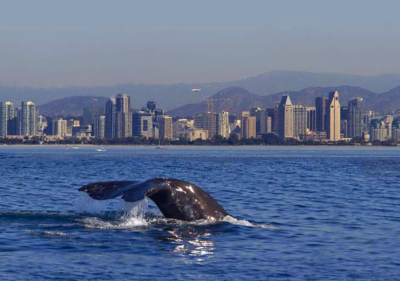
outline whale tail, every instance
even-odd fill
[[[141,200],[147,197],[153,200],[165,217],[188,221],[192,221],[201,219],[212,220],[222,219],[229,214],[207,193],[203,191],[200,187],[188,182],[175,179],[161,178],[155,178],[143,182],[127,181],[117,181],[93,183],[81,187],[78,191],[85,192],[92,198],[96,200],[107,200],[121,196],[124,201],[129,202],[133,202]]]

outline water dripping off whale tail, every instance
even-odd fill
[[[92,198],[96,200],[107,200],[120,197],[126,202],[136,202],[142,200],[147,197],[154,201],[157,206],[165,217],[179,220],[188,221],[204,220],[213,221],[222,220],[229,215],[220,204],[218,204],[214,198],[199,187],[192,183],[176,179],[166,178],[155,178],[143,182],[131,181],[117,181],[93,183],[84,186],[79,189],[80,192],[86,192]]]

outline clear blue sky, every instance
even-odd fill
[[[109,85],[125,83],[164,83],[224,81],[247,77],[274,70],[288,70],[318,72],[333,72],[374,75],[384,73],[400,73],[400,1],[335,0],[331,1],[270,1],[200,0],[124,1],[76,0],[60,1],[31,1],[0,1],[0,85],[9,85],[43,87],[77,85]]]

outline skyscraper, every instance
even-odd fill
[[[333,141],[339,141],[341,138],[340,132],[341,122],[340,113],[341,109],[339,101],[339,94],[336,90],[335,92],[331,92],[329,93],[329,97],[327,105],[327,131],[327,139]]]
[[[26,101],[28,102],[22,102],[21,105],[21,115],[20,119],[21,129],[21,135],[26,135],[31,136],[36,134],[37,132],[38,123],[37,116],[37,111],[34,102],[30,101]]]
[[[317,97],[315,101],[316,113],[316,132],[325,132],[326,130],[326,113],[327,103],[328,99],[324,97]]]
[[[294,105],[293,108],[293,117],[294,133],[294,137],[300,140],[301,140],[305,139],[307,130],[307,108],[301,105]]]
[[[293,106],[291,101],[289,95],[283,95],[281,101],[279,105],[279,137],[282,141],[288,138],[293,138],[294,136],[294,129],[293,110]]]
[[[105,131],[105,136],[107,139],[111,139],[115,138],[115,131],[116,111],[116,99],[114,94],[107,102],[106,104],[105,113],[106,118]]]
[[[147,104],[147,108],[150,113],[154,113],[156,109],[156,103],[153,101],[148,101]]]
[[[93,129],[94,137],[98,139],[104,139],[105,137],[105,131],[106,117],[104,116],[97,116],[93,118]]]
[[[0,102],[0,137],[6,138],[5,137],[10,134],[11,134],[11,129],[12,121],[14,117],[14,106],[13,102]]]
[[[116,95],[113,95],[106,104],[105,114],[106,118],[105,135],[107,139],[120,138],[124,138],[132,136],[132,114],[130,111],[130,97],[125,94],[120,94]]]
[[[152,138],[153,136],[153,116],[149,113],[144,112],[140,111],[142,112],[137,112],[133,113],[132,118],[133,136],[140,137]]]
[[[132,117],[130,110],[130,97],[125,94],[119,94],[117,95],[116,96],[116,116],[115,133],[115,137],[118,138],[122,138],[131,137],[132,135],[132,123],[131,119]]]
[[[310,131],[315,132],[316,132],[316,108],[314,107],[306,107],[307,113],[307,127]]]
[[[217,127],[217,135],[219,135],[223,137],[224,138],[229,138],[230,131],[229,118],[229,112],[227,111],[223,111],[216,115],[217,119],[217,123],[216,121]]]
[[[164,115],[158,118],[159,126],[159,138],[162,139],[167,139],[171,140],[173,139],[172,122],[172,117]]]
[[[256,136],[256,118],[255,116],[251,116],[249,111],[242,111],[241,126],[241,137],[245,139],[251,138],[255,138]]]
[[[362,137],[363,133],[363,116],[364,112],[363,105],[363,99],[361,98],[356,98],[354,99],[349,101],[348,106],[348,119],[347,117],[348,122],[347,123],[348,131],[347,135],[349,138]]]
[[[267,114],[266,110],[263,110],[259,108],[252,108],[250,112],[250,115],[256,117],[256,134],[264,134],[268,133],[268,125],[267,120],[268,122]]]

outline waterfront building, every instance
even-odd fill
[[[250,111],[242,111],[241,126],[241,138],[247,139],[250,138],[256,138],[256,117],[251,115]]]
[[[67,121],[60,117],[53,117],[52,120],[52,131],[51,135],[56,136],[59,138],[63,138],[67,136]],[[72,132],[71,130],[71,134],[72,136]]]
[[[115,137],[118,138],[122,138],[131,137],[132,135],[132,115],[130,111],[130,97],[125,94],[119,94],[117,95],[116,96],[116,116],[115,133]]]
[[[268,124],[268,120],[267,111],[260,108],[252,108],[250,111],[250,116],[256,117],[256,134],[266,134],[271,129],[267,126],[269,125],[270,127],[270,124]]]
[[[116,99],[114,94],[111,98],[107,101],[105,111],[106,122],[105,131],[105,137],[108,139],[114,139],[115,137],[115,130],[116,110]]]
[[[374,111],[367,111],[363,116],[363,130],[364,132],[368,132],[371,124],[371,121],[375,118],[375,114]]]
[[[277,135],[279,135],[279,104],[281,103],[275,101],[273,111],[274,109],[273,116],[273,132]]]
[[[386,130],[385,125],[385,123],[378,119],[373,119],[372,121],[371,119],[370,134],[370,140],[371,142],[378,141],[383,141],[385,133],[383,132]]]
[[[363,133],[363,114],[364,116],[363,99],[361,98],[357,98],[353,99],[348,102],[347,123],[347,137],[349,138],[362,137]]]
[[[294,105],[293,108],[293,137],[299,140],[304,140],[306,139],[307,127],[307,108],[301,105]]]
[[[400,120],[398,119],[397,119],[393,121],[392,128],[392,139],[398,141],[400,141]]]
[[[340,128],[341,123],[340,112],[341,109],[339,101],[339,93],[337,91],[329,93],[329,97],[327,105],[327,110],[326,114],[327,118],[327,125],[326,129],[327,133],[327,139],[333,141],[338,141],[341,139]]]
[[[138,137],[152,138],[153,136],[153,118],[152,114],[146,112],[140,111],[138,112],[133,113],[132,118],[132,128],[133,136]]]
[[[208,134],[208,130],[195,128],[189,128],[184,131],[180,133],[179,137],[180,139],[184,139],[187,141],[193,141],[197,139],[205,140],[209,138]]]
[[[208,129],[208,114],[206,113],[199,113],[194,116],[194,127],[198,129]]]
[[[306,107],[307,115],[307,129],[312,132],[316,132],[316,107]]]
[[[189,127],[187,119],[178,119],[177,121],[173,123],[173,139],[179,139],[180,136],[182,132],[183,132]],[[194,126],[195,125],[191,126],[194,127]]]
[[[294,136],[294,129],[293,110],[293,106],[291,101],[289,95],[283,95],[281,101],[279,105],[279,137],[282,141],[288,138],[293,138]]]
[[[41,135],[43,135],[45,130],[46,129],[48,125],[47,118],[45,117],[46,116],[40,115],[38,117],[38,133]]]
[[[162,116],[158,117],[159,126],[159,130],[158,134],[160,139],[166,139],[173,140],[173,132],[172,117],[164,115],[165,116]]]
[[[21,104],[20,117],[20,123],[21,135],[28,136],[32,136],[37,134],[38,126],[38,119],[37,121],[38,112],[35,105],[33,101],[28,101],[26,102],[22,102]]]
[[[327,115],[326,117],[327,111],[327,105],[328,99],[324,97],[317,97],[315,101],[316,115],[316,132],[325,132],[326,130],[326,123]]]
[[[95,116],[93,120],[93,134],[96,139],[104,139],[105,137],[105,131],[106,117],[104,116]]]
[[[14,117],[15,112],[14,109],[14,103],[9,101],[5,102],[0,102],[0,137],[4,138],[8,135],[12,135],[12,121]]]
[[[275,109],[273,108],[266,108],[267,118],[267,129],[266,134],[274,132],[275,114]],[[279,116],[279,111],[278,114]]]
[[[106,118],[105,135],[107,139],[120,138],[124,138],[132,136],[132,114],[130,108],[130,97],[125,94],[120,94],[116,95],[113,95],[106,104],[105,115]]]
[[[343,138],[348,138],[348,107],[346,106],[341,106],[340,112],[340,116],[341,136],[343,136]]]
[[[223,137],[224,138],[229,138],[230,132],[229,116],[229,112],[227,111],[222,111],[216,115],[217,121],[216,119],[217,129],[217,135],[219,135]]]

